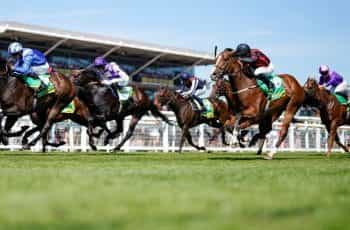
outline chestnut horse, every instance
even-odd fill
[[[266,136],[272,129],[272,123],[279,118],[282,113],[285,112],[281,130],[280,129],[279,138],[276,144],[277,149],[280,146],[287,135],[289,126],[294,116],[303,103],[305,95],[302,87],[294,77],[287,74],[279,75],[282,79],[286,94],[280,98],[269,102],[263,92],[259,89],[255,78],[250,78],[245,72],[243,65],[235,55],[234,56],[235,51],[231,49],[226,49],[219,54],[216,60],[215,68],[211,76],[212,80],[216,81],[223,78],[226,74],[228,76],[233,90],[233,97],[229,102],[239,121],[239,128],[243,129],[255,124],[259,124],[259,133],[252,138],[251,145],[253,145],[259,139],[259,149],[257,154],[261,154],[266,137]],[[265,159],[272,159],[276,152],[274,151],[268,153]]]
[[[214,108],[214,118],[210,119],[206,118],[202,116],[200,111],[193,110],[192,106],[190,101],[182,96],[178,93],[171,90],[167,87],[158,90],[155,95],[155,99],[154,103],[159,109],[163,106],[168,106],[175,114],[178,124],[182,130],[182,134],[180,143],[179,152],[181,153],[185,139],[185,137],[189,144],[198,150],[205,150],[205,147],[200,147],[194,144],[190,133],[189,129],[198,125],[205,123],[213,127],[221,129],[223,143],[225,143],[225,129],[229,131],[233,129],[235,119],[229,109],[226,103],[218,99],[209,99],[212,104]]]
[[[42,97],[38,98],[36,103],[33,95],[33,90],[28,87],[15,77],[11,77],[11,73],[10,69],[12,69],[11,63],[9,63],[0,57],[0,73],[1,83],[3,91],[1,92],[0,101],[2,112],[0,115],[0,124],[1,136],[3,133],[1,122],[6,115],[8,117],[6,126],[7,128],[11,127],[19,117],[29,114],[34,114],[41,120],[43,125],[40,130],[40,134],[31,141],[26,147],[32,145],[42,138],[45,145],[47,142],[47,134],[55,119],[60,113],[73,99],[75,95],[75,89],[71,81],[66,77],[58,72],[52,71],[50,74],[50,80],[53,84],[55,88],[55,92]],[[34,111],[33,110],[33,105],[35,104]]]
[[[326,154],[329,157],[335,141],[345,152],[349,152],[349,149],[345,145],[341,143],[337,131],[338,127],[345,125],[350,125],[350,118],[347,110],[347,106],[339,103],[335,96],[325,89],[319,86],[317,80],[312,78],[308,78],[304,86],[304,89],[306,93],[305,105],[306,105],[318,108],[320,112],[320,117],[322,122],[325,126],[329,134],[328,139],[328,148]]]

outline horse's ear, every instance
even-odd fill
[[[215,45],[214,52],[214,58],[218,57],[217,56],[218,47],[219,46]]]

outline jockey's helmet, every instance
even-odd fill
[[[94,61],[94,65],[98,67],[99,66],[104,66],[108,64],[105,58],[101,56],[100,57],[96,57]]]
[[[23,47],[21,43],[17,42],[14,42],[10,44],[8,48],[8,52],[10,55],[14,55],[19,53],[23,51]]]
[[[321,65],[319,68],[319,73],[322,75],[328,75],[330,70],[329,67],[330,66],[325,65]]]
[[[239,57],[244,57],[249,56],[249,55],[251,51],[251,49],[249,45],[244,43],[240,44],[239,44],[236,49],[235,51],[235,55]]]

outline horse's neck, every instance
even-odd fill
[[[317,96],[317,99],[319,106],[320,109],[325,108],[327,108],[330,103],[334,103],[334,100],[336,100],[334,96],[333,95],[329,93],[324,90],[319,90],[319,92]]]
[[[257,84],[256,80],[253,78],[249,78],[242,73],[241,73],[236,76],[232,76],[229,78],[233,91],[241,90],[247,88],[251,87],[252,86]]]
[[[178,114],[183,106],[188,103],[189,102],[187,102],[183,99],[182,99],[176,94],[175,94],[168,100],[170,100],[169,105],[169,106],[174,113],[177,114]]]
[[[7,89],[9,81],[9,77],[5,76],[4,77],[0,77],[0,91],[3,92]]]

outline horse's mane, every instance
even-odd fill
[[[0,56],[0,67],[2,67],[6,66],[7,62],[8,61],[4,58]]]
[[[224,51],[227,52],[232,52],[235,51],[231,48],[225,48]]]

